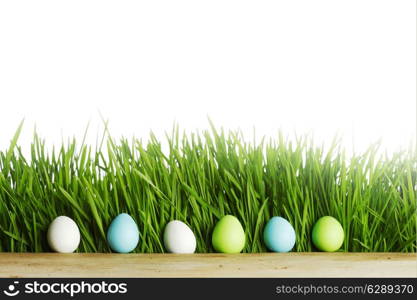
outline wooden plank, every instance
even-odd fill
[[[270,253],[229,255],[225,254],[198,254],[186,255],[164,254],[94,254],[20,253],[0,253],[0,277],[134,277],[272,277],[276,278],[281,277],[417,277],[417,254],[391,253]]]

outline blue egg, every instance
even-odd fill
[[[292,225],[285,219],[281,217],[272,217],[267,223],[264,230],[264,241],[268,249],[274,252],[289,252],[294,247],[296,238],[294,229]]]
[[[120,253],[128,253],[134,250],[138,244],[139,240],[139,231],[137,225],[131,216],[125,213],[121,213],[112,222],[109,227],[107,233],[107,239],[110,247],[113,250]]]

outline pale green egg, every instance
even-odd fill
[[[237,218],[231,215],[226,215],[217,223],[214,229],[212,237],[212,243],[215,250],[219,252],[226,253],[240,253],[243,249],[245,245],[245,233],[241,224]]]
[[[324,216],[317,221],[313,228],[312,235],[312,239],[314,244],[319,250],[327,252],[333,252],[338,250],[342,246],[344,239],[344,231],[342,225],[334,218],[330,216]]]

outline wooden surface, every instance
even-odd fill
[[[278,254],[272,253],[227,255],[223,254],[198,254],[186,255],[164,254],[68,254],[46,253],[35,254],[29,253],[0,253],[0,277],[161,277],[417,277],[417,254],[385,253],[292,253]]]

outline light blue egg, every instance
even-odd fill
[[[121,253],[128,253],[134,250],[138,244],[139,240],[139,231],[137,225],[131,216],[125,213],[121,213],[112,222],[109,227],[107,233],[107,239],[110,247],[115,251]]]
[[[274,252],[289,252],[294,247],[296,238],[294,229],[292,225],[285,219],[281,217],[272,217],[267,223],[264,230],[264,241],[268,249]]]

